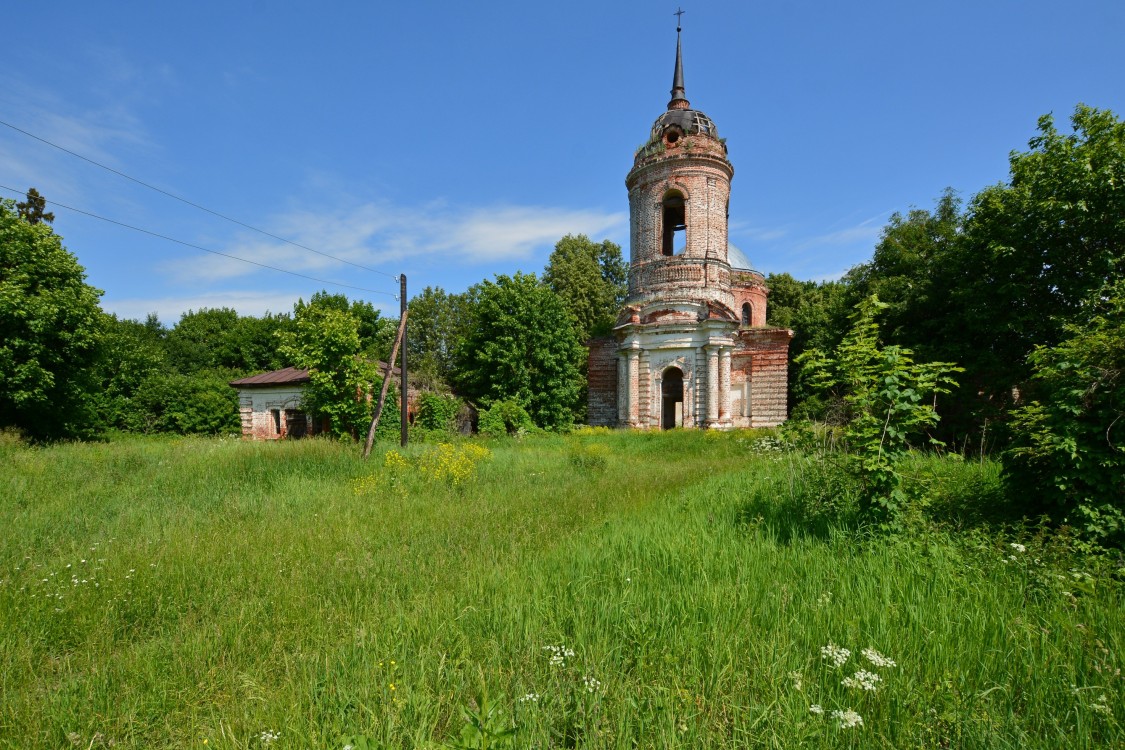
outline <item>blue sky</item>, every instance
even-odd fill
[[[431,284],[455,292],[497,273],[540,272],[557,238],[578,232],[619,242],[628,254],[628,207],[624,181],[635,151],[668,101],[675,42],[675,4],[651,2],[494,3],[64,2],[5,8],[0,120],[252,226],[388,275],[362,270],[271,239],[153,192],[0,125],[0,186],[38,189],[49,199],[207,248],[374,292],[328,287],[143,235],[56,207],[55,227],[104,293],[103,308],[129,318],[156,312],[170,325],[186,310],[229,305],[248,315],[290,310],[294,301],[325,287],[397,312],[395,273],[407,273],[412,294]],[[1006,178],[1008,152],[1025,149],[1039,116],[1052,111],[1061,130],[1079,101],[1125,116],[1125,4],[1119,0],[817,3],[688,2],[683,2],[685,79],[689,101],[716,121],[736,169],[731,202],[731,238],[760,270],[810,279],[833,278],[867,258],[891,212],[929,206],[947,185],[966,196]]]

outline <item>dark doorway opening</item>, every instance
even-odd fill
[[[670,367],[664,371],[662,378],[662,416],[661,425],[662,429],[670,429],[683,426],[683,373],[678,367]]]
[[[308,432],[308,425],[305,413],[297,410],[287,409],[286,412],[287,436],[291,438],[301,438],[306,436]]]

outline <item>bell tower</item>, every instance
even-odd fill
[[[670,100],[650,129],[648,140],[636,153],[626,181],[630,211],[630,266],[628,294],[611,337],[590,341],[588,416],[591,424],[643,429],[756,427],[778,425],[786,416],[787,353],[792,331],[765,327],[767,290],[764,278],[728,240],[729,197],[734,170],[714,122],[703,112],[693,109],[685,94],[681,28],[678,22],[675,63]]]
[[[647,142],[635,153],[634,164],[626,179],[631,217],[629,296],[625,305],[641,307],[653,302],[699,305],[712,304],[729,309],[733,306],[727,245],[727,213],[733,169],[713,121],[703,112],[692,109],[685,92],[682,55],[681,30],[678,26],[675,64],[670,102],[653,124]]]

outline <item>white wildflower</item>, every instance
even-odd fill
[[[823,707],[818,704],[812,704],[809,708],[810,713],[817,715],[823,715],[824,711]]]
[[[836,646],[830,642],[827,646],[821,647],[820,651],[823,660],[827,662],[834,668],[838,668],[847,662],[852,652],[848,649]]]
[[[583,679],[586,689],[590,693],[595,693],[601,691],[602,683],[598,680],[589,676],[585,676]]]
[[[863,726],[863,718],[853,710],[849,709],[845,711],[835,710],[831,714],[832,718],[838,721],[839,728],[844,729],[853,728],[859,726]]]
[[[789,672],[788,676],[792,682],[794,690],[801,691],[803,686],[802,675],[800,671],[795,670]]]
[[[565,666],[566,660],[575,656],[574,651],[562,645],[556,646],[543,646],[543,650],[550,652],[549,660],[551,665],[556,666]]]
[[[844,687],[873,691],[877,689],[878,683],[882,681],[880,675],[864,670],[859,670],[851,677],[845,678],[841,683]]]
[[[269,745],[276,741],[280,736],[279,732],[268,730],[263,730],[259,735],[259,739],[263,745]]]
[[[529,692],[523,696],[518,699],[518,702],[523,703],[528,702],[537,703],[540,698],[539,694],[533,692]]]
[[[885,668],[897,667],[896,662],[872,648],[866,648],[861,652],[864,658],[876,667]]]
[[[1113,713],[1111,708],[1108,704],[1108,700],[1107,695],[1103,693],[1100,696],[1097,701],[1091,704],[1091,709],[1096,712],[1105,716],[1112,717]]]
[[[1026,553],[1026,546],[1022,544],[1014,543],[1010,543],[1009,547],[1020,553]]]

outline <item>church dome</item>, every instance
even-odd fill
[[[651,140],[660,140],[668,126],[675,126],[685,135],[704,135],[717,138],[717,129],[713,121],[706,115],[700,111],[689,109],[670,109],[658,117],[654,123],[651,132]]]
[[[746,255],[739,248],[728,242],[727,248],[728,250],[728,260],[729,264],[733,270],[743,270],[752,271],[753,267]]]

